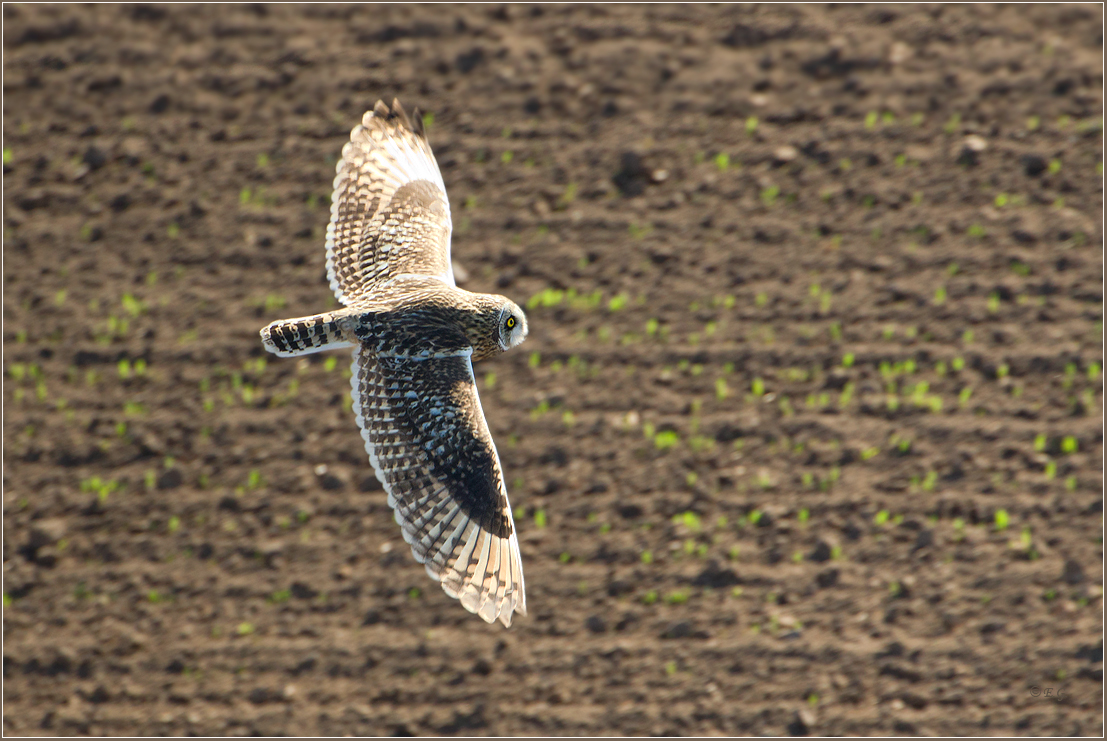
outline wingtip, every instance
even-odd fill
[[[374,118],[381,123],[396,123],[412,132],[422,139],[426,140],[426,134],[421,112],[417,106],[410,117],[398,98],[394,98],[390,106],[379,98],[371,110],[366,112],[361,125],[367,128],[373,125]]]
[[[392,105],[392,116],[399,119],[406,128],[413,129],[412,123],[406,111],[398,99],[399,98],[394,98]]]

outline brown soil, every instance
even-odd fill
[[[6,734],[1102,734],[1102,662],[1102,32],[1099,6],[597,7],[4,6],[4,107],[4,727]],[[323,272],[323,240],[336,155],[365,108],[392,95],[434,114],[430,134],[454,205],[454,256],[470,276],[464,287],[530,301],[527,344],[478,368],[482,398],[517,508],[530,612],[509,630],[483,623],[444,595],[410,557],[372,474],[348,407],[347,357],[281,360],[264,355],[256,330],[269,321],[333,307]]]

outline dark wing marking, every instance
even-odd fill
[[[374,109],[365,114],[361,125],[354,128],[337,165],[330,219],[326,240],[326,264],[331,287],[339,301],[348,305],[358,303],[377,285],[403,273],[437,276],[454,285],[450,256],[451,215],[443,181],[416,110],[414,125],[396,100],[390,109],[379,100]]]
[[[485,420],[474,381],[469,348],[420,357],[377,354],[364,345],[354,350],[352,393],[354,411],[374,467],[414,555],[431,577],[441,582],[444,591],[486,621],[510,625],[513,612],[525,613],[525,596],[518,542],[496,449]]]

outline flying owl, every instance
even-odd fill
[[[450,596],[491,624],[497,619],[509,627],[514,612],[527,614],[518,541],[499,458],[478,397],[472,363],[518,346],[528,334],[527,320],[521,308],[503,296],[471,293],[456,287],[450,257],[451,215],[442,177],[428,142],[418,109],[411,120],[396,99],[390,107],[379,101],[354,129],[338,163],[326,242],[326,265],[331,288],[344,308],[315,316],[274,322],[260,331],[266,350],[287,357],[352,346],[352,407],[371,462],[414,557]]]

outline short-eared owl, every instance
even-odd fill
[[[427,140],[418,110],[410,120],[397,100],[390,108],[380,101],[352,131],[338,164],[326,244],[326,264],[331,287],[344,309],[308,317],[275,322],[260,331],[266,350],[285,357],[353,346],[352,406],[372,464],[415,557],[448,594],[489,623],[498,619],[508,627],[515,611],[525,615],[524,583],[517,537],[499,459],[478,398],[472,363],[517,346],[527,336],[527,320],[521,308],[503,296],[471,293],[456,287],[450,257],[451,217],[443,180]]]

